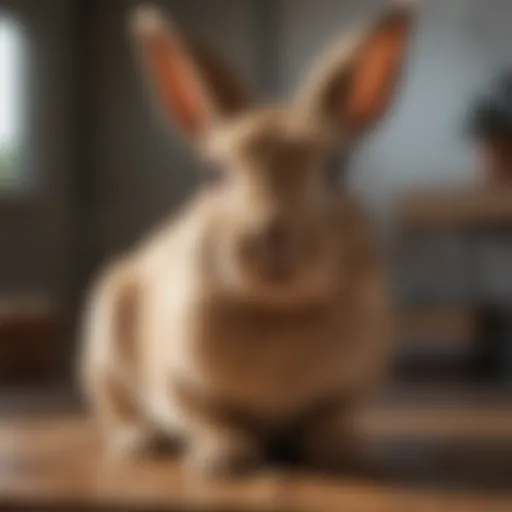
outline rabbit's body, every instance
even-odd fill
[[[370,227],[357,203],[330,177],[328,160],[338,152],[340,131],[330,101],[343,99],[353,82],[370,97],[357,95],[344,107],[346,126],[357,133],[382,111],[400,63],[401,51],[409,23],[409,10],[398,9],[324,70],[324,77],[306,91],[304,102],[287,109],[247,109],[245,94],[237,94],[226,72],[192,46],[189,54],[184,40],[176,39],[152,10],[139,28],[153,71],[160,83],[166,106],[177,116],[183,128],[197,139],[203,157],[221,168],[222,179],[202,188],[182,213],[104,273],[89,302],[82,368],[86,389],[109,442],[116,448],[137,448],[156,432],[186,440],[190,460],[205,469],[226,469],[259,458],[262,446],[276,435],[294,435],[306,458],[322,464],[345,463],[359,448],[353,423],[354,412],[385,374],[389,357],[392,318],[387,288]],[[368,73],[365,62],[373,62],[375,50],[381,58],[379,73]],[[207,81],[199,81],[201,69]],[[364,79],[376,82],[370,88]]]
[[[113,379],[123,397],[115,399],[133,404],[129,416],[142,426],[186,439],[190,429],[190,412],[195,400],[205,400],[217,415],[232,414],[258,429],[263,437],[297,425],[320,405],[333,401],[358,403],[382,381],[389,359],[391,318],[385,281],[374,249],[369,243],[369,228],[356,206],[346,200],[337,223],[333,225],[348,262],[340,261],[339,273],[332,276],[334,285],[327,296],[297,304],[274,306],[247,297],[225,295],[212,278],[208,263],[208,243],[214,231],[207,198],[201,198],[177,221],[164,228],[132,255],[110,269],[98,285],[95,303],[109,313],[109,320],[92,330],[109,329],[108,322],[119,317],[115,310],[128,306],[130,313],[122,320],[130,334],[125,340],[107,334],[91,337],[86,365],[89,371],[88,385],[93,394],[105,386],[105,380]],[[121,415],[119,424],[113,423],[112,436],[121,435],[125,418]],[[92,315],[93,322],[104,322],[102,315]],[[113,350],[110,357],[105,357],[105,350]]]

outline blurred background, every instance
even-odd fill
[[[20,390],[71,389],[78,319],[87,284],[104,261],[128,249],[156,223],[176,210],[193,190],[197,178],[196,163],[176,135],[164,128],[152,110],[132,52],[127,29],[128,14],[138,2],[127,0],[0,0],[0,381],[5,396],[19,396]],[[347,184],[366,206],[378,226],[400,309],[400,331],[394,396],[408,395],[414,404],[431,391],[433,404],[452,396],[457,406],[470,398],[473,409],[498,402],[500,411],[510,410],[512,381],[512,42],[512,3],[508,0],[424,0],[409,59],[406,76],[393,111],[364,142],[352,161]],[[382,0],[169,0],[160,2],[179,22],[221,49],[268,99],[275,100],[292,93],[315,56],[339,33],[356,22],[375,15],[387,4]],[[8,403],[20,409],[21,404],[12,398]]]

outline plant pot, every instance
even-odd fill
[[[512,135],[500,137],[489,138],[481,142],[480,150],[484,180],[491,185],[512,185]]]

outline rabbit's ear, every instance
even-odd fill
[[[386,13],[371,26],[336,44],[313,71],[306,85],[299,95],[299,100],[312,114],[322,117],[336,128],[345,130],[354,135],[358,135],[379,120],[390,105],[399,82],[406,55],[406,51],[416,11],[414,2],[402,0],[393,4]]]
[[[190,39],[179,33],[171,23],[154,7],[145,6],[137,9],[133,18],[133,28],[150,80],[153,84],[166,114],[175,120],[182,130],[189,136],[197,137],[211,126],[215,121],[238,113],[249,106],[250,98],[248,90],[226,64],[205,45]]]

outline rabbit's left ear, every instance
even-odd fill
[[[132,28],[153,89],[157,94],[166,116],[177,124],[188,137],[197,138],[210,128],[215,121],[234,115],[247,108],[251,102],[251,95],[238,76],[223,59],[207,46],[185,35],[155,7],[145,6],[138,8],[133,15]]]
[[[400,79],[407,52],[406,51],[416,13],[414,2],[396,2],[370,27],[360,32],[353,37],[336,44],[311,74],[310,79],[299,95],[299,102],[314,115],[320,117],[331,124],[335,129],[345,130],[354,135],[359,135],[380,119],[391,104]]]

